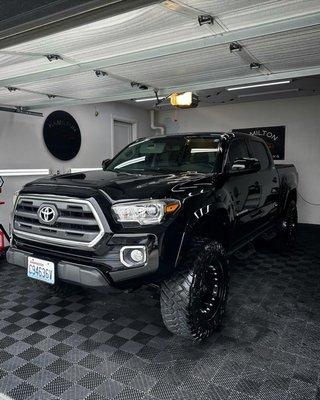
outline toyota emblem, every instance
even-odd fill
[[[51,205],[47,205],[43,204],[44,205],[41,205],[38,211],[38,216],[40,223],[51,225],[54,224],[58,217],[58,213],[56,207]]]

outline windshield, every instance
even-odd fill
[[[129,172],[188,172],[209,173],[218,171],[218,158],[220,150],[220,139],[215,137],[188,137],[184,136],[178,137],[171,137],[142,139],[133,143],[127,147],[115,157],[107,168],[107,170],[111,170]]]

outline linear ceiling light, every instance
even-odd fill
[[[255,93],[242,94],[237,96],[239,98],[243,98],[256,96],[267,95],[278,94],[292,92],[298,92],[301,90],[297,88],[293,88],[295,89],[288,89],[271,91],[267,91]]]
[[[97,167],[95,168],[71,168],[70,171],[72,173],[86,172],[91,171],[99,171],[103,169],[101,167]]]
[[[11,177],[17,176],[15,177],[22,176],[34,176],[49,175],[50,173],[49,169],[2,169],[4,170],[0,170],[0,175],[4,177],[6,177],[13,176]]]
[[[283,80],[285,81],[271,82],[266,82],[258,84],[255,84],[243,86],[231,87],[227,88],[228,91],[242,90],[247,89],[260,87],[278,85],[287,84],[291,83],[291,80]]]
[[[151,101],[162,100],[166,98],[163,96],[159,96],[157,100],[157,97],[146,98],[138,99],[133,100],[136,102],[144,102]]]

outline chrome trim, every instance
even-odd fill
[[[71,198],[67,196],[43,195],[31,195],[19,195],[17,199],[13,213],[13,217],[15,215],[16,209],[20,199],[40,200],[47,201],[52,201],[56,200],[68,203],[80,204],[84,204],[88,206],[96,220],[98,226],[100,230],[98,234],[95,239],[88,243],[80,242],[72,240],[51,237],[43,235],[34,234],[22,231],[15,228],[13,223],[12,229],[14,234],[18,237],[31,240],[49,244],[57,244],[66,247],[84,248],[85,249],[94,247],[102,238],[106,232],[103,224],[100,217],[93,204],[95,202],[95,206],[100,208],[97,203],[94,199],[85,199]]]
[[[141,266],[146,264],[147,260],[147,254],[146,247],[141,245],[136,245],[138,246],[123,246],[120,250],[120,260],[123,265],[129,268],[133,267],[141,267]],[[139,263],[131,264],[127,263],[124,259],[124,251],[128,249],[138,249],[143,251],[144,256],[143,260]]]
[[[247,209],[245,209],[241,211],[237,213],[236,212],[236,217],[238,217],[242,215],[246,214],[251,210]]]

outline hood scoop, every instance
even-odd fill
[[[69,179],[75,180],[82,180],[86,179],[86,174],[82,173],[69,173],[71,174],[56,175],[51,178],[51,180]]]

